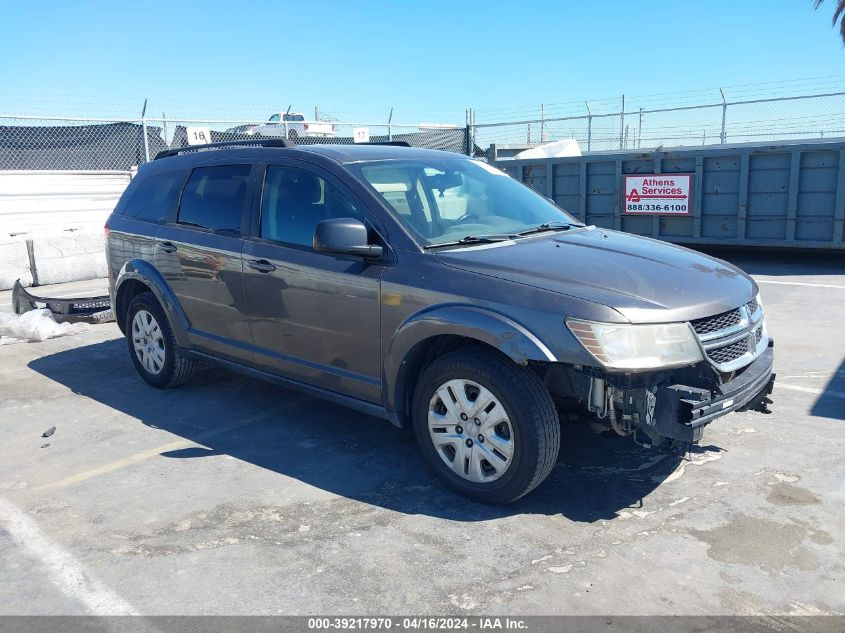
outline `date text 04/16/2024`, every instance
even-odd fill
[[[381,617],[316,617],[308,619],[308,630],[398,630],[415,631],[419,630],[430,631],[466,630],[484,632],[489,631],[512,630],[527,630],[527,624],[524,619],[505,617],[432,617],[426,616],[410,617],[399,618]]]

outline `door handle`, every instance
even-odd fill
[[[176,251],[177,247],[169,241],[163,242],[157,242],[156,245],[159,249],[167,253],[172,253]]]
[[[258,260],[248,260],[248,266],[253,269],[263,273],[271,272],[276,270],[276,266],[264,259]]]

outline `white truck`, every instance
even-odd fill
[[[333,123],[318,121],[306,121],[303,114],[288,111],[273,114],[269,119],[267,124],[256,126],[250,129],[248,133],[252,135],[258,135],[272,137],[282,136],[294,141],[302,137],[311,137],[332,138],[336,136],[336,127]]]

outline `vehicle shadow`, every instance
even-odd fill
[[[30,362],[28,367],[82,395],[128,415],[153,428],[162,429],[198,444],[193,447],[161,453],[168,459],[197,459],[221,453],[336,494],[404,513],[428,515],[458,521],[478,521],[522,513],[560,515],[581,523],[615,518],[623,509],[642,507],[642,499],[679,466],[682,457],[639,448],[627,438],[592,435],[586,423],[564,422],[560,458],[550,478],[535,492],[509,506],[490,506],[469,501],[445,488],[424,464],[411,433],[397,429],[387,422],[215,367],[201,367],[192,382],[178,389],[162,391],[151,388],[138,377],[130,363],[124,339],[120,338],[59,352]],[[698,447],[698,451],[720,450],[714,447]]]
[[[845,420],[845,360],[844,360],[832,374],[822,393],[815,402],[811,410],[812,415],[818,417],[823,417],[840,420]]]

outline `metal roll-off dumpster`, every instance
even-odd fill
[[[845,139],[763,143],[586,153],[579,157],[528,159],[504,158],[494,145],[488,155],[493,164],[547,197],[586,223],[678,243],[707,245],[844,249],[843,228],[845,221]],[[689,187],[683,204],[658,208],[684,209],[682,213],[629,213],[627,209],[644,207],[625,206],[638,194],[633,186],[644,181],[625,177],[680,174]]]

